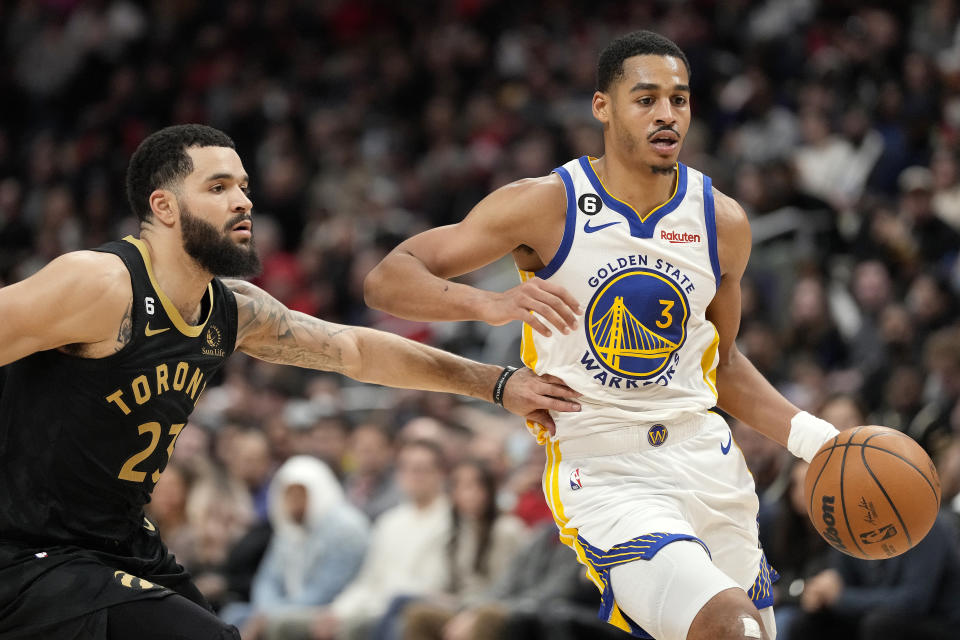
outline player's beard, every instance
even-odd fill
[[[616,134],[620,144],[628,156],[633,156],[641,146],[640,140],[634,136],[626,129],[618,129]],[[666,175],[673,174],[675,167],[675,163],[663,164],[648,163],[649,168],[653,174]]]
[[[231,239],[229,234],[234,226],[245,219],[249,219],[249,214],[239,214],[227,221],[222,231],[218,231],[213,225],[191,214],[181,201],[181,227],[183,248],[203,269],[217,276],[228,277],[242,277],[260,274],[261,265],[253,237],[247,243],[239,244]]]

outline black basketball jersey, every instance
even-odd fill
[[[0,539],[42,543],[102,544],[125,540],[144,524],[143,507],[174,449],[175,442],[206,385],[236,347],[237,309],[233,293],[218,279],[211,281],[203,300],[200,325],[189,326],[156,283],[146,246],[138,239],[129,237],[96,249],[120,256],[129,270],[133,289],[131,340],[118,353],[99,359],[80,358],[55,350],[38,352],[9,365],[0,401]]]

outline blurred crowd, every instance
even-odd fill
[[[487,192],[517,178],[543,175],[574,156],[603,154],[599,129],[590,112],[597,52],[612,38],[636,27],[655,30],[676,41],[691,59],[694,119],[680,160],[713,176],[716,187],[740,201],[752,220],[754,251],[744,285],[740,348],[794,403],[843,427],[872,423],[896,427],[915,438],[937,462],[943,484],[944,516],[921,551],[930,570],[910,573],[891,560],[852,569],[830,553],[806,520],[798,488],[804,469],[778,446],[740,424],[731,425],[752,470],[761,499],[761,533],[771,561],[785,577],[776,586],[782,639],[828,610],[851,621],[843,637],[896,637],[896,624],[870,612],[909,610],[935,625],[958,614],[943,612],[943,595],[960,600],[954,515],[960,510],[960,261],[960,6],[953,0],[902,3],[811,0],[510,1],[246,0],[217,1],[21,0],[0,4],[0,286],[25,278],[56,256],[138,231],[122,188],[128,157],[147,134],[170,123],[203,122],[230,133],[252,179],[256,237],[265,267],[256,281],[289,307],[327,319],[382,328],[490,361],[519,363],[519,327],[412,323],[369,310],[362,301],[362,278],[396,242],[424,228],[457,221]],[[335,376],[284,368],[237,356],[203,396],[148,509],[168,543],[217,609],[249,638],[577,638],[619,634],[595,621],[596,594],[558,538],[539,486],[544,457],[514,418],[460,398],[362,387]],[[481,286],[504,289],[517,282],[511,266],[503,261],[474,276]]]

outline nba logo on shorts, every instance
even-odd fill
[[[647,437],[648,441],[652,446],[657,447],[661,446],[667,438],[668,434],[667,428],[662,424],[653,424],[648,431]]]
[[[578,490],[582,488],[582,482],[581,478],[580,469],[576,468],[571,472],[570,477],[570,485],[572,490]]]

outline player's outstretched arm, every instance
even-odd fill
[[[564,332],[576,327],[577,302],[564,288],[538,278],[534,278],[504,292],[488,291],[448,280],[486,265],[524,246],[542,255],[557,248],[550,243],[559,244],[566,204],[564,188],[559,178],[552,175],[542,178],[521,180],[505,186],[487,196],[459,223],[425,231],[401,243],[367,275],[364,286],[365,300],[369,306],[406,318],[418,320],[478,320],[496,326],[520,319],[542,334],[549,335],[551,326]],[[535,311],[546,323],[530,313]]]
[[[76,344],[110,343],[117,351],[130,340],[132,288],[128,272],[119,257],[109,254],[86,251],[79,251],[62,255],[28,278],[0,289],[0,367],[36,352]]]
[[[747,358],[736,348],[735,339],[739,331],[741,316],[741,294],[740,283],[748,262],[751,248],[751,233],[745,211],[732,199],[715,190],[718,249],[722,275],[720,286],[707,311],[707,317],[715,326],[719,335],[719,361],[716,374],[718,407],[789,449],[794,454],[809,460],[822,443],[837,433],[836,429],[827,423],[801,411],[774,388]]]
[[[289,309],[258,287],[240,280],[224,280],[236,295],[238,310],[238,328],[237,349],[255,357],[272,362],[341,373],[356,380],[393,387],[448,392],[491,401],[495,384],[503,371],[502,367],[480,363],[389,333],[367,328],[335,324]],[[510,377],[504,391],[503,406],[510,411],[550,427],[551,422],[545,410],[578,411],[579,405],[572,401],[578,394],[557,380],[539,377],[524,368]]]

